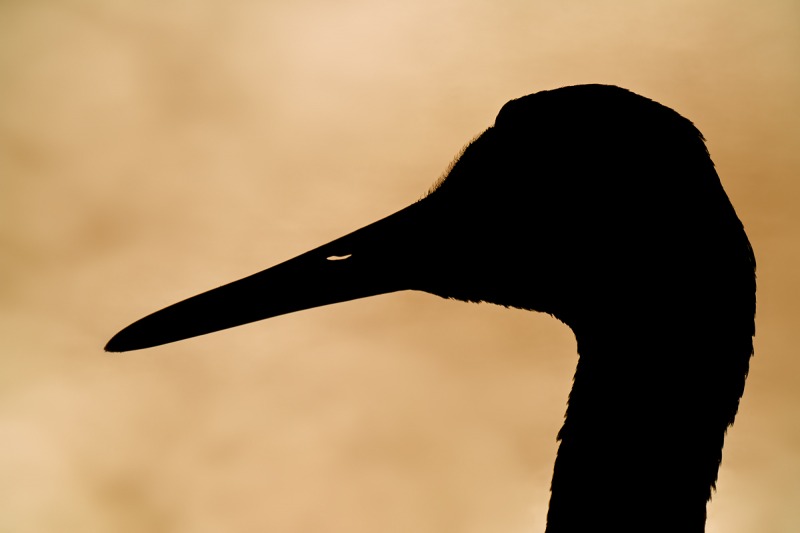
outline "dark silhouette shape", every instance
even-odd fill
[[[298,310],[404,289],[415,289],[458,300],[485,302],[550,313],[574,329],[580,355],[554,468],[547,532],[620,531],[703,532],[707,504],[716,481],[725,431],[733,422],[743,390],[753,346],[755,302],[755,258],[745,233],[721,185],[699,131],[689,121],[664,106],[615,86],[587,85],[541,92],[506,103],[493,125],[471,143],[424,199],[382,220],[265,271],[189,299],[140,320],[117,334],[105,349],[120,352],[162,344]]]

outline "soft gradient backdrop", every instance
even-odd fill
[[[800,530],[800,422],[798,297],[800,293],[800,3],[790,0],[563,1],[359,0],[198,1],[4,0],[0,7],[0,532],[322,532],[515,533],[543,531],[556,440],[577,356],[572,332],[550,317],[485,305],[459,304],[419,293],[400,293],[308,311],[156,349],[116,356],[101,352],[106,339],[129,322],[174,301],[274,264],[404,207],[422,195],[466,142],[489,125],[505,100],[544,89],[592,81],[620,85],[674,108],[698,124],[757,253],[759,284],[756,354],[741,411],[729,436],[707,530],[711,533],[786,533]]]

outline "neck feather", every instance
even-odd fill
[[[602,531],[641,531],[704,532],[707,504],[716,481],[726,428],[732,423],[742,394],[752,349],[751,328],[731,324],[716,326],[700,321],[696,327],[684,324],[682,330],[638,327],[636,335],[612,339],[615,328],[606,325],[591,331],[576,331],[580,356],[569,401],[565,422],[558,436],[560,443],[553,476],[547,533]]]

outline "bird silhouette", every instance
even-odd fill
[[[490,303],[548,313],[567,324],[576,336],[579,358],[555,462],[546,532],[633,531],[703,532],[707,505],[716,482],[726,430],[733,423],[743,391],[753,349],[755,302],[755,257],[744,230],[723,188],[700,133],[690,121],[656,102],[615,86],[581,85],[540,92],[512,100],[502,107],[493,125],[467,145],[445,174],[421,200],[379,221],[269,269],[170,306],[126,327],[108,342],[107,351],[127,351],[163,344],[303,309],[401,290],[418,290],[455,300]]]

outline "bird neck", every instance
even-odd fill
[[[564,424],[558,436],[560,443],[552,481],[547,533],[608,531],[704,532],[707,504],[717,476],[725,431],[733,420],[743,389],[753,342],[744,334],[736,344],[725,329],[684,326],[680,333],[668,328],[639,326],[633,336],[613,335],[622,328],[605,326],[589,331],[576,331],[580,356]]]

